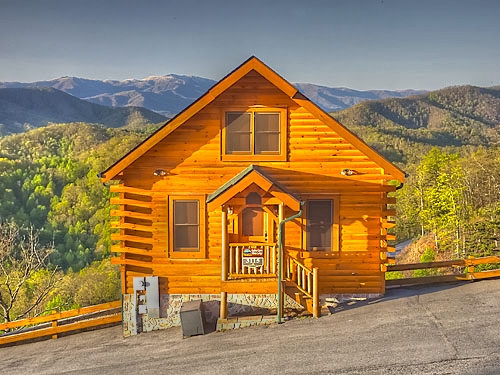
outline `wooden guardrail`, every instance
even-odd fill
[[[0,324],[0,331],[7,331],[0,335],[0,346],[17,342],[50,336],[54,339],[61,333],[83,330],[89,328],[118,323],[122,321],[121,300],[112,302],[70,310],[39,317],[18,320]]]
[[[462,259],[408,264],[388,265],[385,272],[405,271],[423,269],[454,267],[466,267],[466,273],[457,273],[445,275],[439,275],[403,278],[386,280],[386,286],[390,287],[393,286],[416,285],[455,281],[460,280],[471,280],[500,277],[500,269],[475,272],[475,266],[482,264],[500,263],[500,256],[490,256],[477,258],[470,256],[466,259]]]

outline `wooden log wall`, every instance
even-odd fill
[[[332,254],[308,253],[303,251],[302,221],[298,219],[286,225],[286,247],[310,268],[319,267],[319,293],[384,293],[384,274],[380,271],[381,253],[387,251],[387,228],[393,224],[387,218],[395,214],[386,207],[395,202],[386,194],[396,188],[386,185],[391,176],[352,145],[258,74],[252,71],[124,170],[121,176],[121,185],[112,189],[120,194],[111,201],[120,207],[111,214],[121,219],[112,225],[120,230],[112,239],[122,241],[112,249],[122,255],[115,262],[120,263],[125,274],[123,289],[128,293],[132,293],[132,277],[143,274],[160,275],[162,293],[219,293],[221,289],[221,208],[206,214],[206,259],[173,259],[169,257],[168,242],[168,195],[210,194],[250,164],[258,165],[284,188],[300,197],[312,194],[323,196],[337,196],[340,207],[338,220],[339,230],[339,251]],[[286,162],[221,161],[221,123],[225,108],[254,106],[288,107],[287,137],[288,157]],[[267,293],[271,289],[271,280],[255,280],[250,282],[235,284],[224,283],[224,290],[239,290],[256,293]],[[153,176],[153,170],[162,169],[169,173],[166,177]],[[356,172],[351,176],[344,176],[340,173],[346,167]]]

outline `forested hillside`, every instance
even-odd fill
[[[400,241],[431,233],[434,240],[434,251],[447,251],[447,256],[460,257],[468,255],[487,255],[497,250],[500,234],[500,89],[462,86],[448,88],[426,94],[400,99],[388,99],[361,103],[344,111],[332,113],[334,117],[347,126],[390,160],[402,167],[409,175],[404,187],[397,192],[397,222],[396,233]]]
[[[448,88],[416,96],[399,99],[388,99],[364,102],[345,110],[332,113],[334,117],[354,131],[379,151],[390,159],[404,165],[415,163],[434,146],[453,152],[462,152],[467,149],[475,149],[480,146],[489,147],[500,145],[500,88],[482,88],[471,86],[461,86]]]
[[[40,231],[40,240],[43,244],[54,243],[55,251],[51,256],[51,262],[65,269],[79,270],[94,260],[101,259],[109,254],[109,228],[107,224],[109,213],[109,189],[101,183],[98,174],[134,146],[145,137],[145,131],[134,131],[106,128],[102,126],[77,123],[50,126],[15,135],[0,138],[0,217],[5,221],[13,221],[24,228],[32,225]]]
[[[109,224],[109,188],[101,183],[98,174],[146,137],[153,127],[136,130],[115,129],[81,123],[54,125],[19,134],[0,138],[0,321],[36,315],[55,309],[65,309],[119,299],[120,285],[118,268],[109,264],[110,229]]]

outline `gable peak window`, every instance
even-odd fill
[[[286,144],[286,110],[277,108],[260,108],[251,108],[244,110],[232,110],[225,112],[223,130],[223,159],[228,160],[283,160],[286,156],[285,148]]]

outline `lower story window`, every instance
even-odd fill
[[[305,243],[307,251],[333,251],[338,250],[338,219],[336,218],[338,215],[338,199],[311,199],[307,200],[305,217],[306,215],[305,235],[306,239]]]
[[[204,205],[204,200],[199,198],[175,197],[170,197],[169,201],[170,219],[170,256],[179,258],[204,257],[204,218],[205,214]]]

